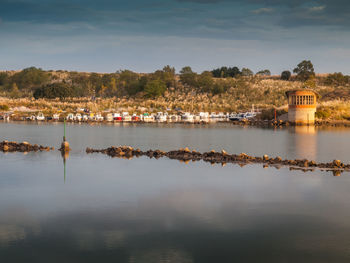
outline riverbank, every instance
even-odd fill
[[[292,126],[303,127],[329,127],[350,128],[350,121],[344,120],[332,120],[326,121],[320,120],[316,120],[314,125],[304,125],[289,123],[288,121],[276,120],[278,121],[270,120],[252,120],[232,121],[228,119],[223,120],[213,119],[207,119],[209,120],[191,121],[185,121],[181,120],[175,121],[170,120],[164,121],[143,121],[139,120],[135,121],[105,121],[107,120],[99,121],[94,121],[90,120],[84,121],[66,121],[67,123],[74,124],[83,124],[92,125],[101,124],[105,125],[118,124],[168,124],[191,125],[208,126],[212,126],[218,124],[229,124],[235,126],[249,126],[266,128],[285,127]],[[42,123],[51,124],[55,124],[64,123],[63,119],[61,120],[47,120],[39,121],[21,118],[17,119],[7,120],[0,120],[0,122],[7,123],[13,123],[44,124]]]

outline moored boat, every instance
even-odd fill
[[[36,120],[39,121],[44,121],[45,119],[45,117],[43,113],[41,112],[40,111],[36,117]]]
[[[106,116],[106,121],[110,122],[113,121],[113,114],[112,113],[108,113]]]
[[[194,120],[194,116],[190,113],[189,112],[185,112],[181,117],[182,120],[188,122],[192,122]]]

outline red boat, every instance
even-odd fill
[[[139,121],[140,120],[139,116],[132,116],[132,121]]]

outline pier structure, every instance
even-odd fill
[[[288,99],[288,121],[294,124],[309,125],[313,125],[315,122],[315,117],[317,101],[318,94],[312,90],[304,89],[295,90],[287,91],[286,95]]]

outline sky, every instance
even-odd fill
[[[200,72],[222,66],[248,67],[255,72],[268,68],[274,74],[279,74],[284,70],[292,70],[301,61],[305,59],[313,61],[317,73],[340,72],[350,75],[350,0],[322,0],[312,1],[288,0],[103,0],[0,0],[0,70],[15,70],[33,66],[45,69],[103,72],[114,72],[121,69],[128,69],[139,72],[151,72],[167,65],[174,66],[178,72],[183,66],[191,66],[194,71]]]

